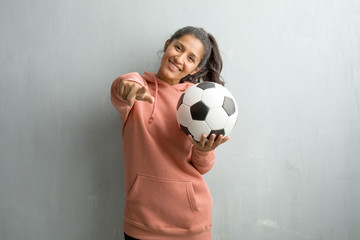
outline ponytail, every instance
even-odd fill
[[[210,55],[204,67],[203,67],[205,72],[205,76],[202,77],[204,82],[205,81],[214,82],[219,84],[224,85],[224,81],[221,78],[220,74],[222,70],[223,64],[219,49],[216,41],[214,37],[209,32],[208,35],[211,44],[211,48]]]

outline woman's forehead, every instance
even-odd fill
[[[180,44],[187,50],[191,52],[196,56],[200,58],[203,54],[204,50],[204,46],[202,42],[199,39],[192,35],[185,35],[177,39],[174,40],[174,44],[176,43]]]

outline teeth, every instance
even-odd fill
[[[182,71],[180,69],[171,62],[170,61],[171,66],[179,71]]]

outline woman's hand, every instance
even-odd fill
[[[189,138],[192,143],[198,150],[203,151],[210,151],[215,149],[215,148],[229,140],[230,138],[231,137],[227,136],[224,138],[221,134],[216,138],[216,136],[215,134],[211,134],[211,135],[208,141],[206,143],[206,136],[204,133],[202,136],[200,142],[197,142],[189,133]],[[215,141],[215,137],[216,139]]]
[[[119,87],[119,95],[122,99],[123,100],[127,102],[129,106],[132,106],[135,100],[135,99],[152,103],[154,102],[154,98],[150,95],[146,86],[142,86],[138,83],[131,81],[127,81],[125,80],[120,82]]]

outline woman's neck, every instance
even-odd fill
[[[159,73],[155,74],[155,76],[160,80],[169,84],[170,85],[174,85],[179,83],[181,81],[179,80],[180,81],[174,80],[175,81],[169,80],[167,79],[162,77]]]

